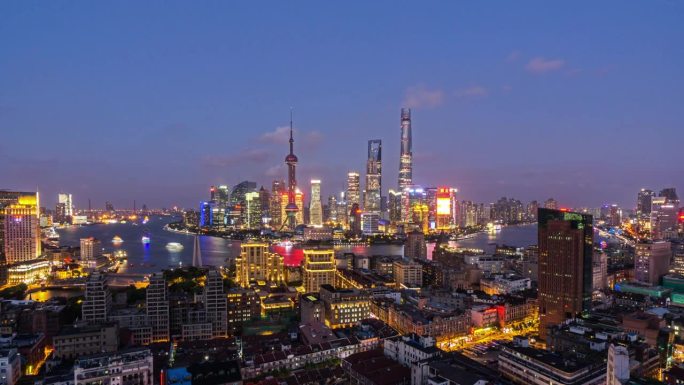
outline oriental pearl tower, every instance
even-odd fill
[[[296,179],[296,166],[298,159],[293,150],[294,139],[293,138],[293,132],[292,111],[290,111],[290,124],[289,153],[285,159],[288,169],[288,203],[285,209],[287,217],[287,223],[290,230],[294,230],[296,226],[296,215],[299,210],[295,202],[295,197],[297,184]]]

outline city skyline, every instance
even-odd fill
[[[684,51],[676,38],[681,29],[682,4],[661,3],[647,9],[623,2],[587,6],[585,10],[561,6],[528,27],[524,17],[535,18],[534,3],[490,9],[474,4],[415,7],[352,4],[335,10],[274,4],[266,9],[218,4],[189,7],[140,4],[138,15],[112,4],[43,4],[29,8],[0,4],[0,21],[7,33],[0,37],[9,59],[0,61],[0,80],[0,122],[5,138],[0,146],[0,169],[8,189],[33,191],[37,187],[44,205],[52,208],[59,192],[71,193],[77,208],[103,208],[106,200],[121,208],[146,203],[149,207],[194,206],[208,195],[208,186],[251,180],[267,187],[287,176],[282,158],[288,135],[287,110],[294,106],[299,180],[321,179],[322,199],[345,189],[348,171],[365,171],[367,140],[380,139],[384,145],[383,196],[397,181],[400,143],[400,107],[412,108],[413,183],[427,187],[447,186],[459,188],[458,198],[490,203],[505,195],[526,201],[553,197],[565,206],[578,207],[614,203],[633,209],[639,189],[681,188],[684,166],[677,155],[682,138],[680,105],[684,80],[680,72]],[[203,19],[189,30],[183,20]],[[410,30],[395,28],[398,23],[412,21]],[[576,10],[574,19],[563,16],[570,9]],[[245,44],[239,34],[246,34],[252,44]]]

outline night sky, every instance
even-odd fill
[[[311,178],[321,178],[324,198],[343,189],[348,170],[364,173],[367,139],[383,140],[383,193],[397,185],[401,106],[413,108],[414,182],[425,186],[457,186],[463,198],[487,203],[503,196],[542,201],[552,196],[566,206],[594,206],[613,202],[632,208],[639,188],[677,187],[684,194],[684,1],[586,1],[561,3],[544,1],[466,1],[405,2],[393,0],[337,2],[303,1],[216,2],[132,1],[2,1],[0,5],[0,188],[40,190],[44,205],[53,206],[58,191],[72,192],[76,205],[102,207],[107,199],[119,207],[130,207],[134,199],[151,207],[194,206],[207,197],[210,184],[235,184],[247,178],[269,187],[274,177],[285,179],[286,138],[290,107],[295,108],[295,152],[299,158],[298,179],[305,192]]]

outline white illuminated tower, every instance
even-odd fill
[[[411,111],[407,108],[401,108],[401,146],[400,159],[399,182],[399,189],[401,192],[405,188],[411,187],[413,183],[412,178],[412,144],[411,121]]]

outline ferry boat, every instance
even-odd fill
[[[148,244],[150,243],[150,237],[148,236],[142,236],[141,240],[143,244],[147,245]]]
[[[182,250],[184,247],[183,245],[177,242],[170,242],[166,244],[166,249],[173,252]]]
[[[54,227],[50,227],[48,228],[43,230],[45,238],[48,240],[52,241],[54,240],[58,241],[60,237],[60,236],[56,231]]]
[[[117,236],[114,237],[111,242],[115,244],[118,244],[123,243],[123,239],[117,235]]]

